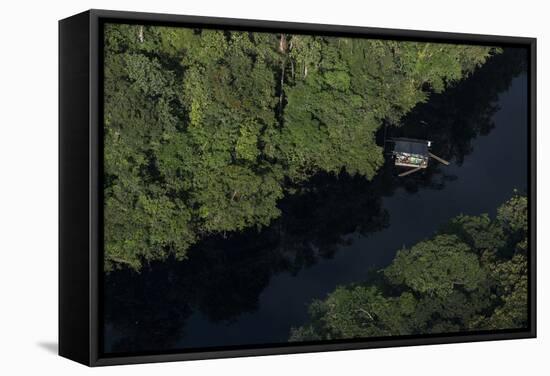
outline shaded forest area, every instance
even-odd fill
[[[179,259],[187,258],[190,246],[209,236],[223,236],[243,230],[265,228],[282,215],[278,203],[285,195],[303,192],[311,178],[319,174],[358,176],[366,181],[374,178],[384,163],[383,151],[376,141],[376,133],[384,123],[399,127],[400,120],[418,104],[441,92],[472,72],[499,50],[489,47],[426,43],[192,29],[118,24],[106,24],[105,29],[104,95],[105,153],[104,161],[105,239],[105,271],[123,267],[140,270],[143,264],[173,256]]]

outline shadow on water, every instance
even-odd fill
[[[320,259],[330,259],[342,247],[349,245],[351,241],[346,235],[357,233],[364,236],[388,226],[388,214],[381,209],[381,196],[369,193],[369,184],[363,179],[343,176],[338,179],[318,176],[308,184],[307,193],[288,197],[280,205],[283,215],[269,227],[260,232],[252,230],[226,237],[213,237],[206,239],[189,251],[189,259],[182,263],[174,260],[155,263],[139,274],[126,269],[107,276],[105,291],[106,321],[108,325],[116,324],[116,331],[132,334],[118,340],[114,349],[120,348],[133,350],[170,348],[171,344],[185,334],[184,323],[193,311],[200,311],[209,321],[229,323],[244,313],[257,311],[259,304],[259,296],[268,285],[272,276],[285,271],[295,276],[302,269],[313,265]]]
[[[105,352],[131,352],[164,351],[184,348],[259,343],[274,343],[286,340],[291,326],[301,324],[307,315],[307,304],[314,298],[322,297],[338,285],[366,277],[369,267],[379,268],[391,261],[394,254],[386,249],[402,239],[418,239],[429,235],[429,230],[418,231],[419,221],[399,215],[408,208],[418,210],[413,198],[428,200],[438,192],[449,195],[467,211],[486,210],[467,192],[460,196],[465,189],[451,185],[458,179],[467,180],[484,172],[483,153],[479,153],[477,164],[466,165],[481,146],[476,139],[493,131],[499,107],[499,94],[509,90],[513,79],[525,71],[527,59],[524,50],[509,49],[495,57],[472,75],[441,94],[434,94],[427,103],[419,105],[404,119],[402,127],[389,130],[390,135],[432,139],[434,153],[453,163],[452,169],[433,163],[427,170],[404,178],[397,178],[393,166],[387,162],[372,182],[343,174],[337,177],[321,174],[310,180],[299,193],[285,197],[280,203],[281,217],[262,231],[251,230],[226,237],[209,237],[189,251],[189,259],[181,263],[174,260],[153,263],[139,273],[123,269],[105,277]],[[426,216],[434,220],[433,226],[440,225],[454,215],[455,207],[427,208]],[[490,187],[485,190],[475,187],[488,194],[499,187]],[[527,90],[521,86],[518,96]],[[527,153],[526,147],[516,153]],[[439,216],[429,212],[439,211]],[[367,260],[364,253],[371,254]]]

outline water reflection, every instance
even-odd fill
[[[114,272],[106,278],[105,293],[106,321],[114,331],[106,337],[118,337],[117,333],[126,333],[111,347],[115,351],[134,351],[170,348],[178,338],[185,335],[184,323],[193,310],[198,310],[211,322],[221,321],[230,322],[243,313],[256,311],[259,295],[268,285],[272,275],[285,271],[295,274],[305,267],[313,265],[320,258],[330,258],[341,246],[349,245],[351,240],[347,235],[355,233],[365,236],[388,225],[388,214],[382,209],[380,195],[369,193],[369,185],[364,179],[345,176],[335,179],[328,176],[318,176],[310,182],[304,193],[288,197],[281,204],[282,216],[269,227],[260,232],[253,230],[224,237],[210,237],[194,247],[189,253],[189,259],[184,262],[170,260],[166,262],[156,262],[138,274],[129,270]]]
[[[500,110],[499,95],[509,89],[513,79],[527,70],[527,53],[525,49],[507,48],[503,53],[492,58],[490,62],[478,69],[473,75],[440,94],[432,94],[428,102],[416,106],[403,120],[401,128],[393,128],[388,131],[388,137],[406,137],[431,140],[433,153],[459,166],[463,165],[465,157],[473,152],[473,143],[480,136],[488,135],[495,126],[495,114]],[[389,190],[403,187],[410,192],[417,192],[419,188],[443,189],[446,182],[457,180],[455,175],[439,163],[431,163],[430,168],[423,173],[411,175],[408,179],[396,179],[390,165],[386,170],[384,176],[393,183],[388,184]]]
[[[453,162],[453,169],[433,163],[426,171],[397,179],[393,166],[388,162],[372,182],[343,174],[338,177],[323,174],[315,177],[299,192],[285,198],[280,204],[282,216],[269,227],[260,232],[252,230],[243,233],[206,239],[189,251],[189,259],[184,262],[169,261],[153,263],[139,274],[128,270],[114,272],[105,278],[105,351],[110,352],[131,352],[164,351],[181,348],[286,341],[290,327],[306,317],[306,309],[310,299],[333,290],[337,285],[367,275],[362,269],[386,263],[394,256],[385,250],[389,243],[388,237],[399,238],[395,233],[418,232],[418,223],[410,222],[410,216],[393,214],[406,213],[406,207],[416,208],[407,197],[414,197],[429,201],[434,192],[440,192],[457,179],[465,179],[464,170],[473,175],[483,168],[483,154],[474,148],[476,137],[490,133],[495,126],[495,115],[499,109],[499,93],[506,92],[514,78],[526,69],[527,58],[524,50],[508,49],[468,78],[441,94],[433,95],[429,102],[418,106],[403,121],[403,127],[389,129],[390,135],[429,139],[434,142],[434,153]],[[354,247],[366,244],[365,239],[371,239],[367,250],[373,256],[373,265],[366,265]],[[449,191],[460,206],[478,208],[469,195]],[[437,223],[454,216],[441,209],[440,218],[432,216]],[[478,162],[460,169],[470,154]],[[525,84],[517,95],[525,95]],[[329,261],[338,252],[338,260]],[[495,149],[494,143],[485,147]],[[526,149],[515,152],[526,154]],[[427,205],[426,211],[435,209]]]

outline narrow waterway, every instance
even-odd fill
[[[524,67],[517,65],[525,58],[520,51],[510,49],[456,86],[420,105],[391,133],[434,140],[433,152],[451,161],[449,166],[438,165],[433,159],[429,170],[398,179],[390,159],[372,183],[357,177],[319,177],[311,182],[310,193],[284,199],[281,205],[283,216],[268,229],[232,236],[226,239],[208,239],[191,249],[188,261],[155,263],[138,274],[130,271],[115,272],[106,277],[105,304],[104,349],[107,353],[183,350],[192,348],[275,343],[287,342],[290,328],[306,323],[308,304],[314,299],[323,298],[339,285],[365,280],[369,272],[388,265],[400,248],[410,246],[429,237],[450,219],[459,214],[495,214],[497,207],[511,196],[515,190],[526,192],[528,157],[527,76]]]

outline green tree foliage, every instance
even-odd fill
[[[407,292],[395,297],[385,297],[380,290],[372,286],[358,286],[348,288],[340,287],[330,294],[326,301],[316,301],[310,307],[310,315],[317,320],[316,326],[307,326],[292,330],[291,340],[310,339],[332,339],[362,337],[383,336],[405,334],[411,330],[411,325],[414,321],[415,308],[418,304],[413,294]]]
[[[278,200],[320,172],[357,175],[371,180],[383,163],[382,149],[375,143],[375,133],[385,120],[395,123],[418,103],[470,73],[497,50],[487,47],[259,33],[117,24],[106,24],[105,29],[104,131],[105,201],[105,265],[108,270],[126,265],[138,271],[143,263],[168,257],[186,258],[189,247],[205,236],[267,226],[280,215]]]
[[[405,285],[415,293],[438,297],[445,297],[451,294],[457,285],[467,291],[473,291],[485,280],[486,276],[479,264],[477,256],[470,252],[470,247],[456,236],[448,235],[439,235],[434,238],[417,244],[410,249],[404,249],[398,252],[392,264],[383,271],[389,283],[396,285]]]
[[[499,208],[497,217],[491,221],[487,215],[457,217],[431,239],[420,242],[411,248],[400,250],[391,264],[380,272],[380,278],[370,282],[339,287],[324,300],[314,301],[310,307],[310,323],[291,330],[290,341],[296,341],[451,332],[474,330],[485,330],[525,328],[528,320],[528,288],[526,244],[527,234],[527,197],[516,194]],[[483,236],[480,229],[489,229]]]
[[[502,248],[505,244],[505,239],[504,230],[502,224],[492,221],[486,213],[479,216],[469,216],[461,215],[451,220],[450,223],[441,231],[447,233],[454,234],[465,241],[467,245],[479,253],[488,250],[496,250]]]
[[[525,254],[516,254],[508,261],[497,263],[490,268],[490,275],[493,280],[495,296],[500,297],[502,304],[496,308],[488,317],[480,317],[475,325],[476,328],[492,329],[511,328],[520,328],[525,327],[528,314],[528,281],[527,260]]]

